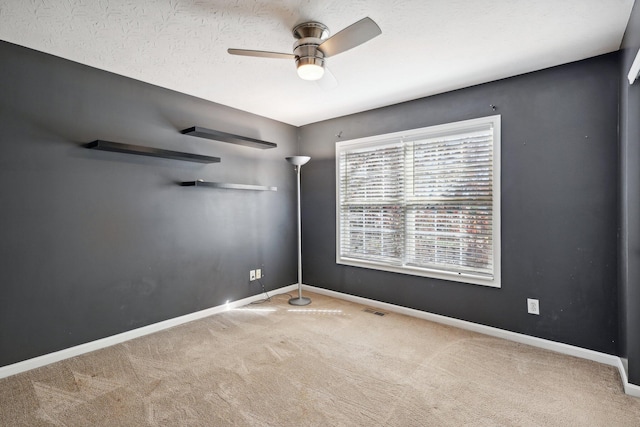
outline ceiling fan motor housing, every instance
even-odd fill
[[[303,65],[316,65],[324,68],[324,53],[318,47],[329,35],[329,30],[325,25],[318,22],[305,22],[294,27],[293,32],[294,37],[298,40],[294,43],[293,52],[296,58],[296,66],[299,67]]]
[[[296,39],[301,39],[309,37],[317,38],[323,40],[329,37],[329,32],[328,27],[321,23],[312,21],[302,23],[293,28],[292,32]]]
[[[296,58],[296,65],[299,66],[309,64],[317,65],[322,67],[324,64],[324,55],[318,48],[322,41],[321,39],[310,37],[306,37],[295,42],[293,52]]]

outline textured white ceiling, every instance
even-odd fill
[[[297,126],[553,66],[617,50],[620,44],[634,0],[316,0],[4,0],[0,0],[0,39],[143,81],[254,113]],[[332,34],[366,16],[372,17],[382,29],[382,35],[356,48],[328,59],[327,64],[339,85],[329,90],[297,78],[294,61],[232,56],[225,51],[230,47],[291,53],[294,40],[290,29],[307,19],[327,24]]]

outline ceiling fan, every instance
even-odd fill
[[[351,49],[364,43],[381,34],[379,26],[371,19],[367,17],[352,24],[330,37],[328,27],[321,23],[312,21],[302,23],[293,28],[293,36],[297,39],[293,46],[293,54],[229,48],[228,54],[247,56],[282,59],[291,59],[295,60],[299,77],[305,80],[318,80],[322,78],[325,72],[325,59]]]

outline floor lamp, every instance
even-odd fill
[[[291,157],[286,157],[287,161],[295,166],[297,177],[297,225],[298,247],[297,245],[298,253],[298,297],[291,298],[288,302],[292,305],[302,306],[310,304],[311,300],[310,298],[302,297],[302,259],[301,236],[301,213],[300,178],[300,168],[309,161],[311,157],[305,156],[293,156]]]

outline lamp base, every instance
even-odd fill
[[[303,306],[307,305],[311,303],[311,299],[310,298],[302,297],[297,297],[295,298],[291,298],[288,302],[289,304],[299,306]]]

